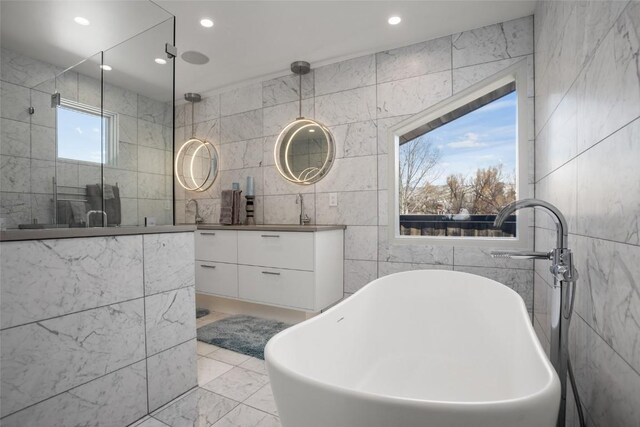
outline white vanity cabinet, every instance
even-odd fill
[[[344,226],[238,226],[219,229],[209,225],[206,230],[200,228],[196,233],[196,289],[198,293],[312,312],[318,312],[343,298],[343,246]]]

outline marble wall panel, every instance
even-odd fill
[[[57,425],[57,426],[78,425],[127,425],[144,416],[147,412],[147,402],[146,363],[141,361],[106,375],[93,381],[71,389],[54,397],[11,415],[2,420],[3,426],[11,427]]]
[[[633,123],[625,127],[581,155],[577,160],[577,187],[576,192],[578,217],[578,234],[602,238],[640,246],[640,178],[637,161],[640,157],[640,119],[636,119]],[[609,167],[603,168],[604,159]],[[580,189],[589,189],[581,192]]]
[[[22,157],[30,157],[31,145],[29,135],[30,127],[28,123],[5,119],[1,119],[0,124],[0,137],[2,141],[2,145],[0,145],[0,154],[4,155]]]
[[[336,158],[353,157],[373,155],[377,154],[377,130],[376,121],[370,119],[370,121],[351,123],[330,128],[336,143]]]
[[[377,88],[377,110],[379,118],[391,117],[401,115],[414,114],[424,110],[452,95],[451,71],[446,71],[380,84]]]
[[[141,297],[143,293],[142,284],[142,238],[138,236],[118,236],[75,239],[9,242],[2,243],[1,272],[2,283],[1,294],[1,328],[6,328],[117,302]],[[102,273],[113,270],[107,275]]]
[[[148,358],[147,362],[149,401],[149,411],[152,412],[173,399],[186,392],[197,385],[197,373],[195,367],[197,354],[196,351],[196,340],[194,339],[152,356]]]
[[[143,359],[145,355],[144,320],[142,298],[72,314],[1,331],[2,345],[1,385],[3,398],[2,415],[7,415],[52,396]]]
[[[263,106],[265,107],[299,100],[300,94],[300,83],[299,76],[293,74],[269,80],[262,83],[262,92]],[[314,96],[314,70],[302,77],[302,98],[307,99]]]
[[[150,295],[169,290],[193,286],[195,270],[194,237],[192,233],[167,233],[165,234],[147,235],[143,236],[143,246],[145,260],[144,269],[145,295]]]
[[[448,36],[382,52],[376,54],[377,78],[378,83],[408,78],[447,70],[451,69],[451,53],[452,45],[451,36]]]
[[[152,355],[189,340],[195,338],[195,318],[193,314],[195,309],[195,289],[192,285],[181,289],[155,294],[146,298],[145,303],[145,313],[147,348],[147,354]]]
[[[640,10],[638,2],[538,2],[536,13],[536,90],[536,195],[557,205],[566,214],[569,225],[569,247],[573,249],[576,267],[580,275],[577,285],[575,309],[570,331],[571,356],[588,425],[613,426],[632,425],[638,417],[639,356],[637,327],[640,314],[640,301],[637,297],[638,266],[638,224],[640,175],[635,163],[640,115],[638,93],[637,53],[639,46]],[[551,308],[548,264],[536,261],[534,316],[542,334],[548,334]],[[536,250],[545,250],[553,245],[552,223],[536,214]],[[568,401],[567,421],[576,425],[574,402]]]
[[[343,124],[370,120],[376,117],[375,107],[376,103],[376,91],[375,86],[368,86],[315,97],[315,118],[320,122],[327,126],[334,126]]]
[[[320,67],[314,70],[315,92],[315,96],[319,96],[376,84],[376,66],[375,55],[368,55],[361,57],[352,59],[331,64]]]
[[[453,35],[453,67],[455,68],[526,55],[533,53],[533,17],[527,17],[456,34]]]
[[[220,113],[223,117],[258,109],[262,107],[262,83],[255,83],[249,85],[240,87],[220,94]]]
[[[220,142],[225,143],[258,138],[262,136],[262,110],[254,110],[246,112],[223,117],[220,122]]]

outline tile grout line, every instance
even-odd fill
[[[143,316],[144,322],[143,326],[144,330],[145,348],[145,370],[146,392],[146,398],[147,406],[146,411],[148,415],[150,412],[150,401],[149,394],[150,396],[149,383],[149,377],[148,360],[149,356],[148,351],[147,328],[146,311],[146,292],[145,269],[145,237],[146,236],[142,235],[142,276],[143,306]]]
[[[110,303],[104,305],[93,307],[58,315],[42,319],[37,320],[33,320],[28,322],[0,329],[0,331],[4,331],[38,323],[57,319],[63,317],[77,314],[82,313],[93,310],[100,309],[116,305],[121,304],[127,303],[164,293],[173,292],[179,291],[183,289],[187,289],[193,285],[191,285],[178,288],[168,290],[155,293],[155,294],[144,295],[133,298],[128,299]],[[115,237],[113,236],[105,236],[108,237]],[[104,237],[102,236],[96,236],[99,237]]]

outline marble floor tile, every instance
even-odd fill
[[[197,354],[200,356],[204,356],[215,351],[220,349],[220,347],[203,342],[199,341],[197,341]]]
[[[197,369],[198,385],[202,386],[213,380],[219,376],[227,372],[233,368],[233,366],[216,360],[210,359],[206,357],[199,357],[197,361]]]
[[[249,356],[229,350],[225,349],[221,349],[207,355],[207,358],[213,359],[233,365],[238,365],[248,360],[250,356]]]
[[[232,400],[208,391],[201,388],[197,388],[180,399],[158,411],[153,413],[153,417],[172,427],[208,427],[213,425],[235,407],[239,404]]]
[[[243,402],[244,404],[271,414],[278,417],[278,413],[272,390],[270,383],[268,383],[255,393]]]
[[[266,375],[267,372],[264,360],[259,359],[251,356],[248,360],[238,365],[243,368]]]
[[[241,368],[236,367],[201,387],[208,390],[231,399],[238,401],[243,401],[256,392],[269,381],[266,375],[261,374]]]
[[[216,427],[277,427],[281,426],[279,419],[274,416],[250,407],[242,404],[235,408],[214,425]]]

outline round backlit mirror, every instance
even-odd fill
[[[332,134],[325,126],[311,119],[300,118],[287,125],[280,134],[275,146],[274,155],[277,168],[283,177],[292,182],[305,185],[315,183],[324,177],[329,171],[334,161],[335,153],[335,146]]]
[[[191,138],[181,146],[176,156],[175,170],[176,178],[181,186],[189,191],[196,191],[201,192],[207,190],[214,182],[218,173],[218,154],[216,149],[211,143],[195,138]]]

